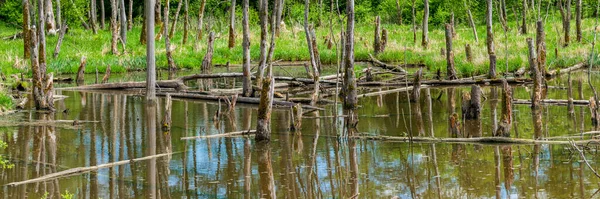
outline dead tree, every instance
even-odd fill
[[[171,27],[169,31],[169,36],[168,34],[169,39],[172,39],[176,30],[177,26],[177,24],[178,20],[182,5],[183,5],[183,0],[179,0],[179,2],[176,11],[174,20],[171,25]],[[167,7],[166,5],[165,7]]]
[[[496,59],[494,41],[492,18],[493,6],[492,0],[487,0],[486,22],[486,26],[487,38],[486,36],[487,49],[489,57],[489,72],[488,76],[491,80],[492,79],[496,78]]]
[[[196,38],[197,42],[202,39],[203,21],[204,13],[206,2],[206,0],[201,0],[201,1],[198,13],[199,13],[198,16],[197,30],[197,34]]]
[[[29,44],[31,55],[30,55],[32,71],[33,86],[32,92],[36,109],[41,110],[47,110],[54,111],[53,94],[53,75],[46,75],[46,50],[45,27],[45,19],[43,1],[45,0],[38,0],[37,4],[38,10],[38,23],[39,27],[30,27],[29,33],[31,37],[31,43]]]
[[[417,44],[416,43],[417,38],[416,27],[417,29],[416,20],[416,7],[415,9],[416,0],[413,0],[412,5],[412,23],[413,39],[413,43]]]
[[[101,83],[104,84],[109,82],[109,79],[111,75],[111,67],[112,66],[108,65],[105,71],[105,74],[104,75]],[[154,85],[153,83],[152,85]]]
[[[481,110],[481,96],[482,92],[480,87],[476,85],[472,85],[470,94],[465,92],[464,94],[463,92],[462,112],[463,116],[463,120],[477,120],[480,118]]]
[[[128,28],[126,29],[131,30],[133,26],[133,0],[129,0],[129,9],[127,20],[128,18]]]
[[[258,68],[256,81],[256,85],[260,88],[262,87],[262,83],[266,67],[267,67],[267,48],[268,26],[268,1],[260,1],[261,3],[259,11],[260,25],[261,32],[260,41],[260,47],[259,64]]]
[[[231,0],[230,14],[229,33],[229,41],[228,45],[229,49],[232,49],[235,45],[235,8],[236,0]]]
[[[499,12],[499,21],[500,21],[503,28],[503,30],[508,30],[507,23],[506,7],[505,0],[500,0],[499,5],[498,14]]]
[[[119,0],[120,14],[120,20],[119,18],[120,26],[120,35],[121,41],[123,44],[123,46],[125,46],[127,39],[127,24],[126,9],[125,5],[124,0]]]
[[[118,53],[117,44],[119,36],[119,28],[117,24],[117,13],[118,9],[117,0],[110,0],[111,4],[111,30],[112,34],[111,45],[111,51],[113,55],[117,55]]]
[[[536,23],[536,50],[538,57],[537,61],[538,66],[538,70],[540,71],[543,76],[547,73],[546,68],[546,53],[545,34],[544,30],[543,21],[539,19]]]
[[[429,9],[429,0],[424,0],[424,12],[423,16],[422,33],[422,42],[421,44],[423,48],[427,48],[428,46],[429,41],[428,34],[428,27]]]
[[[374,24],[375,23],[373,47],[375,56],[381,52],[381,33],[380,22],[380,18],[381,17],[377,16],[375,18]],[[307,15],[309,14],[304,14]]]
[[[470,45],[471,44],[466,44],[465,47],[465,52],[467,61],[470,63],[472,62],[472,51]]]
[[[570,42],[570,30],[571,10],[571,0],[559,0],[558,3],[559,8],[562,19],[563,30],[564,34],[564,46],[568,46]]]
[[[387,29],[383,28],[382,31],[381,41],[380,48],[381,48],[380,51],[383,52],[384,52],[388,41],[388,36]]]
[[[465,0],[464,3],[465,8],[466,8],[469,21],[469,25],[471,26],[474,37],[476,42],[478,43],[478,37],[476,28],[474,20],[471,12],[470,7]]]
[[[59,37],[56,45],[54,50],[53,57],[54,58],[56,59],[58,57],[61,47],[62,43],[64,39],[64,36],[66,32],[68,27],[67,27],[66,23],[63,23],[60,28]]]
[[[453,113],[449,118],[449,128],[451,136],[451,137],[456,138],[463,137],[463,136],[460,129],[460,121],[459,117],[457,113]]]
[[[169,5],[170,1],[166,0],[164,7],[163,14],[164,14],[163,21],[162,31],[165,36],[165,42],[166,54],[168,65],[169,70],[172,71],[178,70],[173,59],[172,55],[172,51],[170,43],[170,38],[167,31],[168,28],[165,28],[168,26],[169,22],[169,11],[170,7]],[[173,30],[174,28],[174,24],[172,28]]]
[[[305,33],[309,54],[310,59],[311,67],[313,71],[313,77],[315,81],[313,94],[311,98],[311,105],[315,105],[317,103],[319,94],[319,73],[320,59],[318,54],[316,38],[308,23],[309,7],[309,0],[305,0],[304,24]]]
[[[22,14],[23,12],[22,18],[23,22],[22,26],[22,30],[24,46],[24,59],[26,59],[30,58],[31,50],[32,49],[28,47],[31,43],[31,39],[30,28],[33,23],[30,17],[31,15],[30,6],[29,0],[23,0],[22,3],[23,7]]]
[[[396,7],[398,14],[398,24],[401,25],[403,24],[402,7],[401,6],[400,0],[396,0]]]
[[[212,62],[214,51],[214,41],[215,39],[214,32],[210,32],[208,37],[207,50],[202,62],[201,69],[201,73],[204,74],[210,74],[212,69]]]
[[[349,0],[347,3],[347,11],[346,9],[347,17],[347,22],[345,42],[344,53],[344,58],[343,60],[345,72],[344,81],[344,107],[348,109],[352,109],[356,108],[358,103],[357,92],[357,87],[355,74],[354,69],[354,29],[355,21],[354,4],[354,0]]]
[[[527,0],[523,0],[522,3],[521,17],[522,19],[521,34],[527,34]]]
[[[146,45],[146,32],[147,34],[146,26],[146,22],[147,18],[145,14],[143,16],[143,20],[142,27],[140,35],[140,44],[145,45]]]
[[[243,44],[242,42],[243,50],[243,75],[244,73],[243,82],[243,90],[242,95],[245,97],[249,97],[252,93],[251,73],[250,64],[251,59],[250,54],[250,41],[249,16],[248,14],[249,10],[249,0],[243,0],[243,18],[242,22],[243,34]]]
[[[456,37],[455,24],[454,12],[451,13],[450,24],[452,28],[452,38],[454,39]]]
[[[445,27],[446,47],[447,70],[447,79],[457,79],[456,68],[455,70],[454,61],[454,54],[452,48],[452,29],[451,24],[446,24]]]
[[[508,84],[506,80],[503,80],[503,91],[502,100],[503,102],[502,107],[502,114],[500,123],[494,134],[494,136],[499,136],[510,137],[510,132],[512,120],[512,93],[511,88]]]
[[[76,80],[77,85],[79,86],[84,84],[84,77],[85,69],[87,61],[87,58],[84,56],[82,56],[80,62],[80,66],[79,66],[77,75]]]
[[[172,102],[170,94],[167,93],[166,95],[165,106],[165,115],[162,121],[161,122],[163,131],[168,132],[171,130],[171,126],[172,120],[171,118]]]
[[[419,70],[415,72],[414,76],[412,93],[411,97],[411,101],[414,102],[418,102],[420,98],[420,94],[422,74],[422,68],[419,69]]]
[[[100,24],[101,28],[101,29],[105,29],[105,11],[104,0],[100,0],[101,14],[100,18],[101,18]]]
[[[531,38],[527,38],[527,42],[529,51],[529,59],[530,71],[531,71],[534,84],[533,86],[532,103],[532,107],[536,107],[540,105],[541,97],[542,93],[542,76],[537,65],[537,57],[533,41]]]
[[[46,31],[51,30],[48,32],[56,32],[56,22],[55,20],[53,7],[52,0],[44,0],[43,4],[42,4],[44,7],[45,25],[46,26],[45,29]]]
[[[189,0],[185,0],[184,5],[184,26],[183,39],[182,44],[184,44],[185,45],[187,43],[189,31]]]
[[[582,0],[576,0],[576,38],[577,42],[581,42],[582,38],[581,21],[582,23]]]
[[[146,81],[146,100],[154,100],[156,97],[155,84],[156,86],[156,76],[155,53],[155,42],[154,38],[155,20],[153,20],[155,17],[155,0],[148,0],[144,2],[144,11],[145,19],[144,23],[146,28],[145,30],[146,42],[146,63],[147,67],[146,74],[147,72]],[[110,77],[110,64],[107,69],[107,73]],[[106,73],[103,82],[108,79]]]

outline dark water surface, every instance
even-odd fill
[[[300,133],[288,131],[290,117],[288,109],[275,109],[272,119],[273,139],[270,144],[255,143],[252,137],[213,138],[183,141],[180,137],[215,134],[256,128],[256,106],[239,104],[231,115],[216,120],[215,114],[219,108],[218,102],[173,99],[172,109],[173,127],[170,132],[162,131],[161,124],[165,110],[163,98],[154,106],[146,104],[143,96],[122,92],[84,92],[60,91],[69,98],[56,102],[58,112],[50,115],[23,111],[9,117],[13,120],[79,120],[79,125],[66,124],[23,126],[1,128],[0,139],[8,144],[0,153],[13,164],[13,168],[0,169],[0,185],[30,179],[76,167],[84,167],[166,153],[170,155],[19,186],[3,186],[0,195],[5,198],[39,198],[45,195],[56,198],[68,191],[78,198],[147,198],[154,196],[164,198],[259,198],[273,194],[278,198],[390,198],[394,196],[406,198],[597,198],[600,181],[568,145],[499,145],[391,142],[347,139],[338,137],[344,133],[344,118],[324,117],[345,112],[329,104],[323,112],[305,114]],[[405,92],[360,98],[361,107],[358,111],[358,132],[374,135],[405,136],[409,134],[427,136],[448,137],[448,118],[454,102],[454,110],[460,114],[462,92],[468,92],[470,87],[429,88],[432,97],[430,113],[424,88],[420,103],[409,103]],[[532,111],[528,105],[513,105],[514,120],[511,137],[528,138],[544,138],[569,135],[592,130],[588,108],[584,106],[575,107],[574,114],[569,116],[566,106],[544,106],[540,111]],[[484,100],[481,120],[464,125],[464,130],[473,136],[490,136],[500,119],[502,88],[483,85]],[[586,156],[593,168],[598,170],[596,145],[586,147]],[[551,87],[547,95],[547,99],[567,99],[567,90]],[[514,85],[516,99],[529,99],[526,86]],[[565,87],[567,77],[549,81],[550,86]],[[583,94],[587,100],[591,94],[585,80]],[[582,73],[574,76],[573,80],[585,79]],[[579,97],[575,80],[575,100]],[[225,112],[228,108],[223,104],[220,111]],[[372,92],[380,89],[369,89],[362,92]],[[594,84],[600,86],[600,81],[594,79]],[[414,112],[421,112],[422,117],[417,117]],[[536,128],[534,124],[540,121],[541,125]]]

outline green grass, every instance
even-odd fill
[[[145,47],[139,43],[141,25],[137,24],[128,34],[126,54],[113,56],[110,51],[110,30],[100,30],[96,35],[90,30],[72,28],[66,36],[59,56],[55,59],[51,57],[57,40],[57,36],[47,36],[48,70],[59,74],[76,73],[81,56],[86,56],[88,61],[86,73],[94,73],[96,68],[102,72],[110,64],[113,72],[118,73],[130,70],[143,70],[145,66]],[[429,31],[430,43],[426,50],[420,46],[421,30],[417,31],[417,42],[413,43],[413,35],[411,27],[407,25],[383,24],[388,31],[388,43],[385,51],[377,56],[381,61],[390,62],[424,63],[432,71],[439,69],[445,71],[446,64],[445,57],[440,54],[440,49],[446,47],[443,26],[432,26]],[[562,34],[558,17],[551,17],[546,25],[547,64],[549,69],[562,68],[587,60],[593,35],[593,19],[584,19],[583,24],[584,39],[582,43],[575,42],[575,29],[573,24],[571,44],[567,47],[561,47]],[[475,41],[470,28],[465,25],[457,25],[457,38],[453,42],[456,66],[460,76],[486,74],[488,70],[488,57],[485,44],[485,26],[478,26],[479,43]],[[529,34],[525,35],[516,34],[515,23],[509,23],[508,42],[508,51],[505,50],[505,38],[499,23],[494,27],[498,72],[506,72],[505,56],[508,55],[508,71],[514,71],[527,65],[527,47],[525,41],[527,37],[535,38],[533,21],[529,27]],[[304,61],[309,59],[303,29],[300,23],[287,24],[277,41],[273,60],[294,61]],[[179,26],[178,31],[172,40],[175,61],[178,67],[199,70],[206,48],[204,40],[199,42],[199,49],[195,50],[195,32],[191,31],[187,45],[182,45],[183,26]],[[23,44],[22,40],[0,42],[0,70],[6,74],[12,74],[21,72],[29,73],[28,60],[22,60]],[[224,64],[229,61],[235,65],[242,62],[241,31],[238,27],[236,38],[236,48],[227,49],[227,29],[216,25],[212,28],[217,34],[213,64]],[[355,36],[355,57],[357,61],[367,61],[372,50],[373,25],[369,23],[361,23],[356,25]],[[323,40],[329,33],[329,27],[323,26],[316,29],[322,62],[328,64],[335,63],[337,59],[335,47],[329,50]],[[254,63],[259,59],[259,28],[254,24],[251,28],[251,56]],[[163,69],[167,67],[164,46],[164,39],[157,42],[157,67]],[[0,22],[0,37],[11,35],[21,30]],[[465,44],[470,44],[473,52],[473,63],[468,63],[465,57],[464,48]],[[557,58],[554,52],[555,47],[560,52]],[[340,31],[339,26],[335,26],[333,31]],[[340,33],[335,33],[337,42]],[[224,22],[218,25],[225,26]]]

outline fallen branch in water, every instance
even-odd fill
[[[516,138],[500,137],[490,137],[468,138],[443,138],[421,137],[412,137],[412,141],[413,142],[437,142],[460,143],[482,143],[505,144],[570,144],[570,141],[539,140],[529,139]],[[411,138],[407,137],[383,136],[351,136],[350,138],[358,139],[373,140],[389,141],[410,142]],[[573,142],[583,144],[592,143],[598,143],[598,140],[580,140]]]
[[[371,62],[371,63],[377,67],[380,67],[390,71],[397,72],[401,73],[406,74],[406,70],[399,66],[390,65],[380,61],[376,59],[373,55],[369,54]]]
[[[482,84],[501,84],[503,79],[480,79],[462,78],[464,79],[452,80],[433,80],[421,81],[421,85],[428,85],[432,86],[441,85],[459,85]],[[358,84],[358,86],[401,86],[412,85],[412,82],[406,82],[408,83],[402,82],[363,82]],[[507,83],[512,84],[521,84],[531,82],[531,79],[514,78],[506,79]]]
[[[219,101],[217,100],[222,99],[225,97],[229,98],[232,96],[221,96],[207,95],[188,93],[182,92],[179,92],[175,93],[168,93],[174,98],[180,98],[195,99],[204,100]],[[260,100],[259,98],[243,97],[238,97],[237,100],[238,103],[253,104],[259,104]],[[296,105],[296,103],[285,101],[278,100],[274,100],[273,102],[273,106],[276,107],[291,107],[295,105]],[[302,105],[303,108],[306,109],[325,110],[323,108],[307,105]],[[155,95],[160,96],[166,96],[166,93],[158,93]]]
[[[401,92],[407,91],[411,91],[413,90],[413,86],[410,86],[406,87],[394,89],[379,91],[370,93],[360,94],[359,93],[358,98],[373,96],[383,95],[385,94]],[[429,86],[427,85],[423,85],[419,88],[428,88]]]
[[[220,134],[208,135],[202,136],[184,137],[179,138],[182,140],[197,139],[212,138],[227,137],[234,136],[251,135],[256,133],[256,130],[246,130],[244,131],[239,131],[226,133]]]
[[[174,153],[165,153],[133,159],[103,164],[95,166],[85,167],[79,167],[66,170],[46,175],[36,178],[23,181],[15,182],[4,185],[7,186],[15,186],[32,183],[40,182],[58,178],[72,174],[77,173],[83,173],[92,171],[104,168],[107,168],[122,165],[145,160],[156,158],[173,154]]]
[[[594,169],[589,163],[587,159],[585,157],[584,152],[580,149],[579,148],[575,142],[576,141],[570,140],[571,146],[579,152],[581,158],[586,164],[589,169],[599,178],[600,178],[600,174],[597,173]]]
[[[544,99],[540,101],[543,104],[562,105],[566,106],[568,104],[568,100],[556,99]],[[573,104],[576,105],[586,106],[589,105],[589,101],[587,100],[573,100]],[[531,100],[520,99],[517,99],[513,100],[514,105],[515,104],[530,104],[532,103]]]
[[[547,78],[551,78],[561,74],[566,74],[572,71],[574,71],[586,68],[587,66],[587,64],[585,63],[580,63],[564,69],[558,69],[547,72],[546,75]]]

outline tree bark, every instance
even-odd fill
[[[428,34],[428,28],[429,10],[429,0],[424,0],[424,10],[422,28],[422,42],[421,44],[423,48],[427,48],[428,46],[429,41]]]
[[[201,67],[201,73],[204,74],[210,74],[212,69],[212,61],[214,50],[214,41],[215,39],[214,32],[210,32],[209,34],[207,46],[207,51],[203,59]]]
[[[415,8],[416,0],[413,0],[412,7],[412,23],[413,39],[413,43],[417,44],[416,43],[417,36],[416,29],[416,10]]]
[[[271,112],[273,101],[274,85],[270,76],[263,80],[261,93],[260,96],[260,100],[257,117],[257,129],[256,127],[257,132],[255,137],[256,141],[269,141],[270,139],[271,129],[270,124],[271,126]]]
[[[411,98],[411,102],[419,102],[420,98],[421,81],[422,77],[422,69],[419,69],[419,70],[415,72],[413,76],[414,76],[412,93]]]
[[[185,0],[184,7],[184,26],[183,39],[182,43],[185,45],[187,43],[189,32],[189,0]]]
[[[510,132],[512,120],[512,93],[511,88],[506,81],[507,80],[503,80],[502,110],[502,114],[500,123],[494,134],[494,136],[499,136],[510,137]]]
[[[249,0],[243,0],[243,18],[242,22],[243,34],[243,44],[242,42],[243,50],[243,76],[244,74],[243,81],[243,90],[242,95],[245,97],[249,97],[252,93],[251,71],[250,64],[251,60],[250,53],[250,38],[249,33],[250,35],[249,22]]]
[[[206,0],[201,0],[200,7],[199,6],[199,11],[197,27],[197,31],[196,40],[198,40],[198,41],[202,39],[203,23],[204,12],[205,8]]]
[[[470,45],[471,44],[466,44],[465,47],[465,52],[467,61],[470,63],[472,62],[472,51]]]
[[[33,87],[32,91],[36,109],[41,110],[47,110],[54,111],[53,96],[53,79],[52,75],[48,76],[46,73],[46,48],[45,29],[45,25],[44,4],[44,0],[38,0],[37,7],[38,5],[38,28],[30,28],[31,44],[28,45],[31,47],[31,62],[33,78]]]
[[[80,62],[80,66],[79,66],[77,75],[76,80],[77,85],[79,86],[84,84],[84,77],[85,69],[87,62],[87,58],[84,56],[82,56]]]
[[[538,55],[537,63],[538,67],[538,71],[543,75],[545,76],[547,72],[546,69],[546,53],[545,34],[544,30],[543,21],[539,19],[536,23],[536,51]]]
[[[451,24],[446,24],[445,27],[446,47],[447,70],[447,79],[454,80],[452,79],[457,79],[456,68],[455,70],[454,59],[454,54],[452,48],[453,48],[452,43],[452,28]]]
[[[315,81],[314,90],[313,94],[311,98],[311,105],[315,105],[318,100],[319,92],[319,71],[320,61],[317,49],[316,37],[310,26],[308,21],[309,9],[309,0],[305,0],[304,21],[304,27],[306,40],[309,53],[311,67],[313,70],[313,77]]]
[[[285,2],[284,0],[277,0],[278,4],[276,23],[276,29],[275,34],[277,37],[279,36],[282,22],[282,13],[284,8]]]
[[[259,11],[260,23],[261,32],[260,41],[260,55],[259,60],[258,75],[256,79],[256,86],[261,87],[263,81],[262,78],[264,77],[264,73],[267,66],[267,44],[268,30],[267,32],[268,25],[267,27],[268,21],[268,1],[264,0],[260,0],[261,4]]]
[[[145,0],[144,3],[145,24],[146,56],[147,73],[146,78],[146,99],[149,101],[154,101],[156,98],[156,87],[155,89],[156,81],[156,76],[155,53],[155,42],[154,38],[155,20],[155,12],[156,0]]]
[[[121,41],[123,44],[124,47],[127,42],[127,22],[126,9],[125,5],[124,0],[119,0],[119,6],[120,16],[119,20],[120,24],[120,35]]]
[[[101,14],[100,19],[101,17],[101,24],[100,22],[101,29],[105,29],[105,9],[104,0],[100,0]]]
[[[567,0],[564,2],[565,0],[559,0],[558,5],[559,5],[559,9],[562,17],[562,22],[564,34],[564,46],[568,46],[570,42],[570,30],[571,10],[571,0]]]
[[[31,13],[29,0],[23,0],[22,2],[23,8],[22,12],[23,16],[22,17],[23,21],[22,28],[24,50],[24,57],[22,58],[26,59],[30,58],[31,52],[31,48],[29,47],[32,43],[32,37],[31,39],[30,29],[32,22],[31,18]]]
[[[486,36],[487,49],[490,61],[488,78],[489,77],[491,79],[496,78],[496,59],[495,52],[493,26],[492,21],[493,23],[492,16],[493,8],[493,4],[492,0],[487,0],[486,22],[486,26],[487,38]]]
[[[143,16],[143,20],[142,27],[140,35],[140,42],[142,45],[146,45],[146,36],[147,30],[146,30],[147,28],[146,23],[147,25],[146,19],[147,21],[147,16],[145,13]]]
[[[403,24],[402,12],[402,8],[399,0],[396,0],[396,6],[398,18],[398,24],[401,25]]]
[[[91,12],[91,19],[90,17],[91,25],[93,30],[96,30],[97,28],[96,23],[97,25],[97,13],[96,9],[97,5],[97,1],[96,0],[92,0],[91,3],[90,14]],[[57,1],[58,2],[61,0]],[[97,33],[96,31],[95,34]],[[104,0],[100,0],[102,1]],[[61,21],[60,23],[62,23]]]
[[[373,50],[375,56],[381,52],[381,34],[380,21],[380,17],[376,15],[374,23],[375,24],[374,37],[373,46],[374,52]],[[305,14],[306,17],[309,14]]]
[[[582,38],[581,21],[582,23],[582,0],[576,0],[576,37],[577,42],[581,42]]]
[[[466,2],[466,0],[465,1],[464,5],[467,10],[467,13],[469,21],[469,25],[471,26],[472,30],[476,43],[478,43],[478,37],[476,28],[471,11],[469,6]]]
[[[56,0],[56,24],[60,25],[65,22],[62,21],[62,16],[61,5],[60,0]],[[56,27],[56,29],[60,28],[61,27]],[[58,31],[57,29],[56,31]]]
[[[45,21],[46,29],[44,30],[53,30],[50,32],[55,32],[56,28],[56,23],[54,15],[54,11],[53,7],[52,0],[44,0],[45,2],[43,3],[44,7]]]
[[[358,104],[356,79],[354,69],[354,29],[355,21],[354,4],[354,0],[348,0],[346,13],[347,15],[347,19],[346,38],[344,52],[345,50],[344,65],[345,72],[344,81],[344,107],[348,109],[355,109]]]
[[[116,0],[110,0],[111,4],[111,28],[112,34],[111,47],[111,51],[113,55],[117,55],[118,53],[117,44],[119,35],[117,21],[117,14],[118,8]]]
[[[235,8],[236,0],[231,0],[230,14],[229,31],[229,40],[228,45],[229,49],[232,49],[235,45]],[[276,4],[277,6],[277,3]]]
[[[128,30],[131,30],[133,26],[133,0],[129,0],[129,6],[128,19],[127,17],[128,21]]]
[[[532,107],[536,107],[540,105],[541,97],[541,91],[542,87],[541,83],[542,79],[542,75],[541,75],[537,65],[537,57],[533,41],[531,38],[527,38],[527,42],[529,51],[529,59],[530,71],[532,72],[534,85],[533,86],[532,103]]]
[[[109,82],[109,79],[111,75],[111,67],[112,66],[108,65],[105,71],[105,73],[101,82],[103,84],[105,84]],[[148,91],[147,90],[147,95],[149,95]],[[149,73],[150,73],[150,71],[146,71]],[[150,84],[153,85],[155,84]]]
[[[522,19],[521,34],[527,34],[527,0],[523,0],[522,3],[522,15],[521,17]]]
[[[179,2],[176,10],[175,17],[175,18],[172,24],[168,35],[169,39],[172,39],[174,35],[175,31],[177,27],[177,24],[178,20],[182,5],[183,5],[183,0],[179,0]],[[169,6],[164,6],[167,7]],[[167,14],[166,16],[168,16]]]
[[[170,7],[169,5],[170,1],[166,0],[164,7],[163,14],[164,14],[163,21],[163,33],[165,36],[165,42],[166,54],[168,65],[169,70],[172,71],[178,70],[173,59],[172,55],[172,51],[170,43],[170,37],[167,31],[168,29],[169,20],[169,11]],[[171,28],[174,29],[174,26]]]

